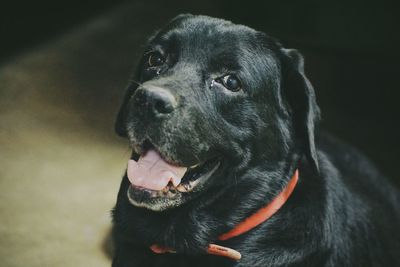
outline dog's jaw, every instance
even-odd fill
[[[218,169],[221,163],[219,159],[214,158],[205,162],[199,163],[189,167],[184,167],[168,162],[153,148],[147,151],[142,151],[142,155],[136,155],[134,151],[128,164],[127,175],[130,185],[127,191],[127,196],[130,203],[136,207],[145,208],[155,211],[160,211],[180,206],[182,204],[193,197],[198,192],[202,191],[203,187]]]

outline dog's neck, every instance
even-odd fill
[[[273,200],[253,214],[245,219],[228,232],[223,234],[218,237],[218,240],[223,241],[236,237],[249,231],[266,221],[278,211],[285,203],[288,199],[292,193],[294,189],[297,184],[299,173],[297,168],[292,177],[288,183],[285,187]],[[207,249],[207,253],[210,254],[229,258],[235,260],[240,260],[241,256],[240,252],[230,248],[214,244],[209,244]],[[171,248],[160,246],[156,244],[149,247],[153,252],[158,254],[169,253],[175,253],[175,250]]]
[[[162,248],[174,248],[179,256],[204,254],[207,247],[218,239],[221,234],[228,232],[275,198],[279,193],[281,189],[286,187],[296,169],[303,171],[305,162],[300,161],[298,154],[293,153],[291,163],[275,170],[247,172],[241,174],[240,187],[245,194],[236,194],[237,183],[234,187],[225,187],[223,191],[219,186],[200,198],[179,209],[161,213],[152,212],[145,209],[132,206],[126,198],[126,191],[130,183],[126,176],[123,180],[119,194],[121,201],[117,202],[115,213],[122,212],[125,216],[129,216],[130,224],[126,224],[126,217],[116,216],[119,220],[115,222],[115,237],[120,243],[124,243],[123,250],[126,255],[145,255],[150,256],[153,252],[148,248],[155,243]],[[226,242],[234,245],[236,249],[243,252],[247,249],[241,245],[245,236],[251,235],[259,229],[263,229],[265,224],[261,223],[256,229],[252,230],[238,238],[233,238]],[[296,199],[303,186],[299,183],[291,199]],[[286,215],[288,209],[284,209],[273,217],[278,218]],[[155,258],[172,259],[176,256],[158,256],[153,254]],[[259,188],[262,194],[252,194],[255,188]],[[289,201],[284,207],[289,207],[293,206],[293,201]],[[225,257],[213,257],[209,258],[218,261]],[[149,262],[154,257],[148,257]],[[223,245],[226,241],[221,241]],[[246,262],[250,258],[246,257]]]

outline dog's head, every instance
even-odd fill
[[[263,177],[251,176],[255,185],[273,183],[273,178],[294,162],[293,154],[304,155],[314,167],[318,169],[314,140],[314,130],[319,114],[313,90],[304,74],[302,57],[296,50],[284,49],[278,42],[264,34],[245,26],[205,16],[180,15],[152,37],[129,86],[117,119],[116,130],[118,134],[129,138],[133,151],[128,167],[127,175],[131,184],[127,192],[129,200],[133,205],[154,210],[163,210],[178,206],[206,192],[212,187],[228,188],[246,178],[246,170],[258,168],[258,173],[264,173]]]

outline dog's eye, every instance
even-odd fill
[[[149,67],[156,67],[162,65],[164,63],[164,59],[162,55],[158,52],[152,52],[148,57],[148,62],[147,62]]]
[[[220,79],[220,80],[224,87],[225,87],[229,90],[235,92],[240,90],[241,88],[241,84],[238,78],[234,75],[227,75],[221,78]]]

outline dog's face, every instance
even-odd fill
[[[282,169],[292,153],[300,148],[316,165],[313,132],[317,109],[313,92],[303,73],[301,56],[295,51],[283,49],[278,43],[264,34],[247,27],[222,20],[203,16],[181,15],[174,19],[151,39],[130,85],[118,117],[116,127],[118,133],[129,138],[133,149],[132,158],[129,162],[127,174],[131,184],[126,194],[133,205],[159,211],[179,206],[216,187],[225,190],[244,179],[246,171],[256,168],[263,161],[263,170],[275,173]],[[273,179],[267,177],[264,184]]]

